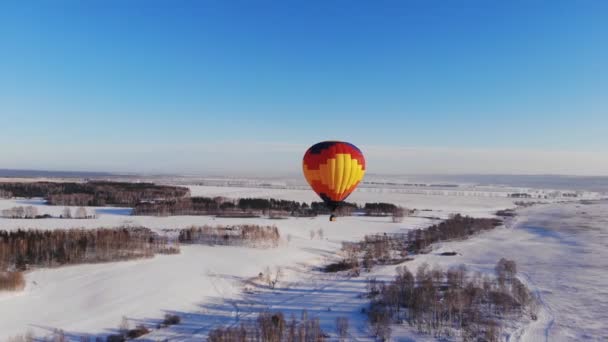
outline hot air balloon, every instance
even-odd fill
[[[307,150],[303,158],[303,172],[306,179],[312,188],[323,200],[332,213],[330,217],[330,222],[335,220],[334,212],[355,189],[364,176],[365,172],[365,160],[361,151],[354,145],[346,142],[334,141],[324,141],[314,145]]]

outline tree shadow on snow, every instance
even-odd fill
[[[139,338],[140,341],[177,340],[183,339],[204,340],[210,331],[219,327],[232,327],[255,321],[259,313],[267,311],[283,313],[287,321],[293,316],[299,320],[305,308],[310,318],[318,318],[322,329],[332,336],[336,336],[335,326],[337,317],[348,317],[353,331],[357,330],[359,334],[366,334],[366,316],[361,309],[367,306],[367,299],[361,294],[365,292],[365,277],[349,278],[334,275],[330,277],[323,273],[317,272],[316,276],[294,283],[281,283],[274,290],[263,284],[230,275],[213,275],[221,278],[241,281],[248,290],[236,298],[222,298],[221,296],[205,297],[204,303],[192,312],[164,310],[163,314],[178,315],[181,321],[177,325],[163,326],[163,317],[128,318],[131,329],[140,324],[151,329],[151,333]],[[97,335],[70,331],[64,333],[68,340],[81,341],[85,337],[92,341],[99,337],[104,338],[108,335],[118,333],[118,329],[106,329],[107,333]],[[48,328],[50,335],[55,328]]]

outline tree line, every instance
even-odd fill
[[[405,234],[377,234],[367,235],[360,242],[343,242],[342,249],[343,258],[339,261],[325,266],[324,271],[329,272],[335,272],[349,270],[357,277],[360,273],[361,268],[369,272],[374,265],[397,264],[408,260],[409,256],[413,254],[426,253],[431,245],[436,242],[467,238],[467,237],[493,228],[502,224],[501,219],[489,218],[474,218],[457,214],[444,221],[426,228],[412,230]]]
[[[20,206],[18,207],[14,207],[0,211],[0,217],[4,218],[19,219],[38,219],[53,218],[54,216],[47,214],[39,214],[37,207],[32,206],[28,206],[24,207]],[[80,207],[75,210],[73,214],[70,208],[66,207],[62,212],[57,218],[63,218],[86,219],[90,219],[95,218],[95,214],[88,212],[85,207]]]
[[[327,336],[320,327],[319,319],[309,317],[307,311],[303,310],[298,321],[293,314],[288,321],[282,312],[263,312],[259,314],[255,320],[241,323],[239,326],[229,327],[218,327],[211,330],[208,335],[208,342],[247,342],[251,341],[270,342],[322,342],[326,340]]]
[[[318,215],[330,214],[331,212],[323,202],[314,202],[310,203],[279,199],[251,198],[230,199],[223,197],[186,197],[163,200],[139,202],[134,206],[133,215],[148,215],[159,216],[182,215],[224,215],[238,213],[247,213],[257,215],[268,215],[272,217],[283,216],[310,217]],[[400,218],[413,212],[389,203],[365,203],[362,207],[354,203],[344,202],[334,214],[341,216],[349,216],[355,211],[360,211],[369,216],[387,216],[392,215]]]
[[[169,241],[167,237],[159,235],[147,228],[122,227],[118,228],[39,230],[0,231],[0,270],[25,270],[32,266],[41,267],[49,267],[70,264],[106,262],[151,257],[156,253],[179,253],[179,247]]]
[[[229,213],[244,212],[248,213],[263,214],[280,213],[284,215],[299,216],[314,216],[320,214],[329,214],[330,212],[322,202],[313,202],[309,205],[309,203],[286,200],[258,198],[252,198],[230,199],[223,197],[186,197],[188,198],[173,199],[158,201],[141,202],[136,205],[133,210],[133,215],[151,215],[158,216],[181,215],[221,215]]]
[[[420,333],[431,334],[435,337],[447,337],[459,335],[466,341],[499,341],[501,332],[501,320],[507,317],[519,317],[528,311],[534,320],[536,304],[535,298],[530,291],[516,276],[516,265],[514,261],[502,258],[495,267],[496,277],[469,272],[464,265],[453,267],[445,271],[437,267],[431,268],[425,263],[418,268],[415,275],[405,266],[398,267],[396,277],[387,283],[368,278],[368,296],[371,300],[368,316],[374,334],[384,340],[389,339],[391,334],[391,324],[401,324],[406,323],[417,328]]]
[[[408,252],[413,253],[418,253],[423,252],[432,244],[441,241],[445,241],[466,238],[477,233],[489,230],[501,225],[503,220],[495,218],[474,218],[457,214],[444,221],[427,228],[411,230],[407,233],[408,247]]]
[[[239,224],[241,225],[223,226],[216,226],[214,227],[206,225],[201,227],[193,227],[185,229],[180,229],[178,235],[178,241],[181,243],[193,243],[213,245],[243,245],[255,247],[268,246],[276,247],[280,239],[280,234],[277,226],[264,226],[248,224]]]
[[[181,198],[190,195],[189,189],[185,187],[158,185],[151,183],[114,182],[104,181],[91,181],[86,183],[64,182],[38,182],[24,183],[16,182],[0,183],[0,190],[8,197],[24,197],[28,198],[37,197],[45,198],[50,205],[91,206],[122,205],[132,206],[142,201],[147,201],[172,198]]]

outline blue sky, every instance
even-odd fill
[[[599,1],[162,1],[4,1],[0,6],[0,168],[18,168],[169,172],[234,172],[297,171],[303,149],[322,139],[348,140],[371,152],[370,169],[379,173],[472,172],[608,174],[608,3]],[[527,168],[524,164],[541,157],[547,160]],[[453,156],[459,155],[467,162],[460,162]]]

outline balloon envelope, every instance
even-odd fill
[[[312,188],[324,201],[332,211],[345,199],[353,192],[365,174],[365,160],[363,155],[359,149],[354,145],[346,142],[334,141],[326,141],[315,144],[306,151],[303,160],[303,170],[305,178]]]

